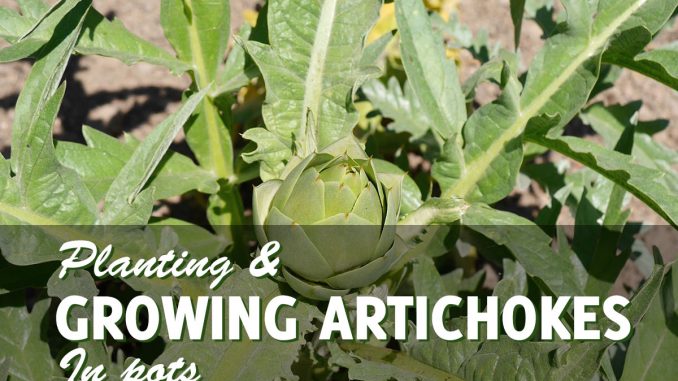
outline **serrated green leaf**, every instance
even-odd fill
[[[675,193],[662,184],[662,178],[666,176],[666,173],[642,166],[634,163],[631,156],[608,150],[595,143],[580,138],[572,137],[551,138],[535,131],[527,136],[528,140],[553,150],[573,159],[589,167],[622,187],[642,201],[673,226],[678,226],[678,205]]]
[[[614,343],[607,338],[597,341],[579,341],[570,343],[556,342],[522,342],[511,340],[505,336],[500,336],[500,341],[486,341],[477,353],[464,363],[462,373],[467,380],[506,380],[523,379],[546,380],[590,380],[599,368],[604,354],[607,348]],[[663,266],[656,266],[652,275],[645,285],[628,306],[620,312],[630,321],[631,325],[635,327],[645,314],[661,283],[663,272]],[[605,317],[599,326],[604,330],[610,323]]]
[[[286,0],[269,3],[268,11],[269,45],[251,41],[245,43],[246,50],[254,59],[263,75],[267,90],[266,101],[262,113],[267,128],[296,155],[303,157],[351,134],[358,118],[351,99],[355,90],[372,72],[361,65],[364,37],[377,17],[380,1],[374,0],[363,1],[355,0],[342,1],[332,0],[311,3],[300,0]],[[259,145],[258,152],[280,152],[277,144],[271,149],[265,144],[271,139],[254,141]],[[265,168],[276,168],[278,157],[274,160],[266,160]],[[305,17],[298,17],[298,10],[303,10]],[[267,176],[280,176],[279,172]]]
[[[551,369],[549,358],[551,354],[564,344],[556,342],[520,342],[514,341],[501,335],[498,341],[486,341],[477,353],[470,357],[464,365],[462,370],[464,378],[469,381],[510,380],[524,379],[529,380],[546,380]]]
[[[52,97],[59,85],[69,58],[82,27],[83,17],[89,7],[86,1],[71,1],[67,7],[70,11],[65,14],[62,22],[64,26],[69,28],[69,33],[60,35],[55,35],[51,42],[42,49],[40,58],[36,61],[26,82],[15,107],[15,119],[13,124],[12,139],[12,165],[16,172],[18,156],[25,147],[26,141],[34,128],[34,124],[48,99]]]
[[[643,48],[652,40],[653,36],[651,32],[644,27],[639,26],[629,31],[612,43],[603,56],[604,62],[620,66],[635,71],[648,77],[656,80],[676,90],[678,89],[678,69],[676,63],[678,59],[677,43],[671,43],[665,46],[647,52],[643,52]]]
[[[615,343],[604,337],[599,341],[590,341],[578,342],[570,345],[567,351],[555,355],[559,356],[558,363],[562,365],[550,371],[548,379],[555,381],[563,381],[575,379],[590,379],[600,366],[602,357],[609,346]],[[629,320],[632,327],[636,327],[649,309],[651,303],[657,294],[662,284],[664,265],[655,265],[653,272],[641,289],[634,297],[629,304],[619,312]],[[603,318],[600,326],[603,330],[612,324],[607,318]]]
[[[438,300],[448,294],[440,275],[434,264],[432,259],[428,257],[420,257],[412,264],[412,282],[416,296],[425,296],[433,300]],[[433,303],[428,303],[428,316],[431,316],[434,305]]]
[[[419,101],[421,107],[431,120],[432,128],[446,140],[456,140],[460,135],[462,126],[466,120],[466,107],[454,62],[447,59],[442,41],[439,34],[432,32],[432,28],[426,9],[421,1],[415,0],[404,0],[396,2],[396,16],[400,34],[403,63],[410,84]]]
[[[538,280],[548,294],[559,295],[581,295],[582,291],[576,279],[572,265],[567,258],[557,254],[551,249],[550,244],[551,239],[536,225],[528,220],[511,213],[495,210],[485,206],[474,204],[462,215],[462,221],[465,226],[484,235],[491,240],[509,249],[515,258],[530,276]]]
[[[67,297],[75,295],[81,296],[91,301],[85,308],[74,308],[68,318],[68,325],[75,326],[75,319],[86,319],[93,322],[92,298],[99,295],[99,291],[97,288],[93,278],[89,272],[80,269],[70,272],[64,279],[60,279],[58,276],[60,269],[52,274],[47,284],[47,292],[49,296],[63,300]],[[77,344],[87,352],[87,362],[93,366],[100,365],[104,365],[108,377],[118,381],[123,370],[121,361],[114,363],[106,343],[93,340],[86,340]]]
[[[120,171],[132,156],[135,149],[139,146],[139,142],[130,137],[124,143],[113,137],[89,127],[85,126],[82,131],[89,145],[84,145],[68,142],[58,142],[56,148],[56,154],[61,164],[75,171],[80,177],[90,191],[95,200],[101,200]],[[214,174],[200,168],[193,163],[190,158],[173,151],[168,151],[158,165],[158,167],[148,181],[148,187],[153,187],[155,191],[154,196],[158,199],[163,199],[182,194],[194,189],[204,193],[215,193],[219,190]]]
[[[9,8],[1,7],[0,10],[0,18],[3,22],[0,26],[0,37],[10,42],[18,38],[22,33],[30,28],[32,23],[31,19],[24,17],[14,10]]]
[[[0,360],[9,360],[10,365],[9,370],[12,379],[28,381],[41,380],[49,380],[61,374],[60,370],[50,353],[49,343],[43,340],[43,320],[49,308],[50,303],[49,299],[43,299],[34,304],[31,312],[29,314],[27,307],[23,306],[23,298],[15,298],[16,303],[6,304],[8,298],[13,297],[8,295],[1,299],[0,318],[3,322],[3,329],[0,335]]]
[[[208,84],[215,80],[228,44],[230,32],[230,1],[206,1],[184,0],[180,1],[162,0],[161,22],[165,35],[176,51],[179,59],[191,66],[195,74],[197,83],[203,88]]]
[[[205,96],[207,88],[189,98],[179,109],[154,129],[152,133],[140,144],[109,187],[104,199],[104,210],[99,220],[100,224],[118,225],[125,224],[146,223],[150,215],[138,214],[139,208],[153,201],[151,194],[156,193],[152,187],[145,192],[145,196],[140,195],[142,190],[157,167],[177,134],[182,128],[195,109]],[[140,219],[130,218],[137,215]],[[144,203],[135,202],[144,199]]]
[[[262,339],[258,341],[250,340],[246,337],[239,341],[214,341],[210,340],[200,341],[183,340],[169,343],[162,355],[156,360],[155,364],[166,364],[182,357],[197,364],[203,379],[207,381],[215,380],[270,380],[280,377],[291,380],[298,379],[292,372],[292,365],[297,359],[299,350],[304,341],[304,335],[316,329],[312,322],[322,316],[317,308],[300,300],[295,307],[282,309],[278,316],[279,323],[286,318],[295,318],[298,322],[299,338],[288,342],[275,340],[262,330]],[[230,276],[224,285],[212,294],[227,298],[231,296],[242,296],[246,302],[249,296],[259,296],[262,301],[262,311],[272,298],[283,293],[279,284],[269,279],[257,279],[251,276],[249,271],[240,271]],[[228,317],[228,303],[224,312]]]
[[[595,21],[591,18],[594,12],[587,1],[565,1],[568,18],[567,26],[563,32],[548,39],[545,46],[537,55],[532,62],[520,100],[520,106],[517,111],[519,116],[506,125],[481,154],[466,162],[466,171],[462,181],[458,182],[444,193],[445,196],[467,197],[477,190],[476,185],[490,172],[494,161],[505,155],[505,148],[521,136],[530,120],[537,116],[544,114],[560,116],[552,120],[556,131],[560,130],[579,110],[586,102],[598,76],[600,55],[610,41],[615,40],[620,33],[640,24],[645,25],[650,29],[662,24],[665,19],[669,17],[675,8],[675,1],[647,0],[599,1]],[[512,173],[501,172],[502,176],[511,176]],[[474,143],[465,141],[466,146]]]
[[[588,273],[584,290],[587,295],[607,296],[628,258],[629,250],[623,250],[622,254],[617,253],[620,239],[630,211],[624,209],[624,200],[626,192],[623,188],[600,176],[593,186],[586,188],[579,201],[575,217],[575,228],[572,246],[582,264]],[[615,151],[629,155],[633,147],[634,125],[627,124],[616,144]]]
[[[285,166],[285,160],[291,157],[293,153],[287,142],[278,135],[267,129],[261,128],[252,128],[247,130],[242,134],[243,138],[256,142],[256,147],[253,151],[244,152],[242,155],[243,160],[248,163],[255,163],[260,162],[260,177],[265,181],[276,178],[283,170]]]
[[[635,161],[639,164],[665,172],[665,176],[660,180],[667,188],[678,191],[678,176],[671,166],[678,163],[678,153],[652,138],[651,134],[642,131],[653,122],[636,122],[638,112],[642,104],[638,101],[625,105],[615,105],[606,107],[598,103],[589,107],[580,114],[582,120],[593,128],[604,140],[606,147],[612,148],[623,132],[625,127],[632,124],[637,124],[632,153]]]
[[[452,158],[448,159],[447,154],[443,154],[443,160],[436,163],[433,170],[434,177],[440,184],[445,196],[451,196],[456,194],[456,190],[469,187],[465,194],[466,200],[492,203],[500,200],[513,190],[522,161],[523,153],[523,145],[519,138],[515,138],[500,147],[501,152],[488,163],[484,174],[473,174],[471,168],[466,167],[456,168],[460,160]],[[472,114],[464,128],[464,140],[466,144],[463,150],[464,162],[469,163],[482,161],[488,159],[488,152],[502,136],[510,125],[515,123],[520,116],[519,96],[521,88],[519,81],[511,71],[508,64],[504,64],[502,75],[502,83],[503,91],[499,99],[495,102],[482,107]],[[448,150],[449,141],[444,148],[444,153]]]
[[[216,87],[214,93],[215,98],[220,95],[235,91],[248,84],[252,78],[259,74],[256,66],[252,60],[247,57],[242,43],[236,43],[229,53],[223,68],[215,84]],[[248,24],[244,24],[241,28],[237,36],[235,36],[236,41],[245,41],[249,39],[251,35],[251,28]]]
[[[661,292],[656,295],[645,318],[638,324],[626,354],[625,365],[621,381],[639,381],[663,379],[670,378],[677,370],[674,360],[678,354],[678,316],[676,310],[677,302],[675,293],[678,280],[677,274],[678,266],[674,262],[670,271],[665,277]]]
[[[396,77],[390,77],[386,86],[380,81],[376,79],[367,81],[361,88],[374,107],[385,117],[393,120],[387,127],[398,133],[406,132],[411,135],[410,140],[414,140],[423,136],[431,127],[431,121],[421,106],[408,81],[402,89]]]
[[[678,42],[673,42],[666,45],[641,54],[635,57],[635,60],[640,61],[646,61],[653,62],[662,66],[670,76],[677,80],[678,80]]]
[[[163,0],[161,7],[161,23],[166,36],[175,49],[179,58],[191,66],[194,80],[193,87],[203,91],[207,89],[217,80],[230,35],[230,3],[226,1],[201,1],[189,0],[183,1]],[[239,203],[234,203],[233,199],[239,199],[238,190],[229,183],[234,175],[234,160],[233,143],[231,137],[230,104],[217,104],[215,99],[207,97],[200,104],[193,117],[186,126],[186,140],[202,167],[213,172],[222,184],[218,193],[209,198],[208,212],[209,221],[218,232],[229,239],[234,239],[236,233],[225,226],[242,224],[242,213]],[[238,57],[234,56],[235,63],[238,64]]]
[[[466,98],[466,102],[472,102],[475,97],[475,90],[480,83],[487,81],[492,81],[496,83],[500,83],[502,74],[505,65],[504,60],[494,59],[481,65],[464,83],[462,87],[463,92]]]
[[[58,111],[65,87],[58,88],[59,82],[79,34],[85,13],[89,8],[88,2],[80,2],[73,7],[63,22],[72,27],[66,35],[56,36],[51,43],[42,48],[40,58],[36,61],[17,102],[13,130],[11,163],[14,169],[15,177],[10,177],[9,168],[3,171],[2,187],[0,191],[0,218],[4,224],[27,224],[42,225],[92,223],[95,217],[96,209],[94,200],[75,173],[59,164],[56,158],[52,141],[52,127]],[[16,264],[24,264],[33,263],[30,257],[7,259]]]
[[[195,86],[200,90],[206,89],[217,77],[228,42],[230,31],[230,6],[228,1],[199,1],[189,0],[183,1],[163,0],[161,8],[161,23],[166,36],[176,51],[179,58],[190,66],[194,75]],[[196,117],[186,126],[186,138],[189,145],[203,167],[212,170],[220,178],[228,179],[233,173],[233,153],[229,126],[221,116],[218,108],[211,99],[206,98],[197,110]]]
[[[637,68],[640,73],[648,75],[674,88],[678,85],[675,76],[670,75],[662,64],[649,60],[647,63],[635,56],[643,51],[642,50],[660,30],[674,13],[678,5],[678,1],[672,0],[661,1],[634,1],[638,9],[634,17],[628,19],[620,25],[618,33],[611,42],[603,58],[607,62],[624,65],[630,63],[629,68],[633,70]],[[597,16],[595,28],[600,31],[608,23],[617,16],[630,1],[621,1],[605,0],[599,2],[599,12]]]
[[[498,297],[500,310],[509,298],[518,295],[527,296],[528,289],[527,278],[525,270],[519,263],[505,258],[503,261],[501,280],[498,282],[493,291],[493,295]]]
[[[80,37],[74,51],[84,55],[100,55],[118,59],[127,64],[132,64],[142,61],[166,67],[178,74],[187,70],[188,66],[173,57],[162,49],[128,31],[120,21],[109,21],[92,7],[87,13],[83,26],[84,33]],[[41,1],[23,1],[36,12],[40,12],[40,17],[46,16],[33,30],[27,33],[38,18],[33,13],[23,17],[16,14],[8,14],[8,22],[0,28],[0,36],[11,42],[15,42],[26,34],[24,39],[5,50],[0,51],[0,61],[11,61],[25,58],[35,55],[40,47],[52,40],[52,32],[62,22],[63,17],[76,2],[66,2],[66,6],[55,9],[48,14],[45,8],[36,8],[35,5]],[[7,12],[4,8],[0,12]]]

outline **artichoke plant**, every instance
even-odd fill
[[[258,239],[262,243],[275,240],[281,243],[280,259],[284,278],[293,289],[302,295],[313,299],[322,300],[334,295],[346,295],[352,290],[370,285],[387,273],[403,254],[405,246],[395,233],[400,207],[402,177],[388,174],[378,174],[371,160],[354,139],[340,140],[319,153],[312,154],[297,164],[289,164],[290,169],[283,180],[270,180],[255,188],[253,206]]]

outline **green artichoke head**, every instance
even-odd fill
[[[334,295],[345,295],[355,289],[370,285],[386,273],[401,256],[403,246],[396,237],[396,225],[400,208],[401,186],[402,177],[391,175],[378,175],[372,162],[354,139],[339,141],[322,152],[309,156],[291,169],[284,180],[274,180],[266,182],[255,188],[253,206],[258,239],[262,244],[274,240],[279,241],[282,247],[279,254],[285,279],[292,288],[306,297],[322,300]]]

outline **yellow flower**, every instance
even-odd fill
[[[258,16],[258,12],[256,10],[252,9],[247,9],[243,11],[243,17],[246,22],[252,27],[255,27]]]
[[[449,16],[453,13],[458,11],[459,0],[423,0],[427,8],[440,14],[444,21],[449,21]]]
[[[380,15],[375,25],[368,35],[367,38],[367,44],[371,43],[386,33],[390,32],[397,28],[396,18],[395,13],[395,7],[394,3],[383,4],[380,10]]]

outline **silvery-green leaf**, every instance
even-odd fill
[[[87,299],[91,302],[92,298],[99,295],[99,291],[96,286],[94,279],[89,272],[80,269],[70,272],[63,280],[58,277],[60,270],[59,268],[49,280],[47,284],[47,292],[49,296],[63,300],[67,297],[75,295],[81,296]],[[119,378],[122,371],[122,364],[112,362],[109,348],[105,342],[90,340],[86,340],[79,343],[79,346],[85,350],[87,354],[87,361],[94,366],[100,364],[105,366],[107,374],[115,380]],[[73,308],[67,322],[72,326],[76,325],[75,319],[86,319],[92,322],[93,314],[92,306],[91,304],[84,308]]]
[[[501,278],[493,290],[493,295],[498,297],[500,308],[512,297],[518,295],[527,296],[528,290],[527,276],[525,270],[518,262],[508,259],[504,259]]]
[[[612,148],[623,132],[625,127],[631,124],[637,124],[636,131],[634,135],[633,149],[632,153],[635,161],[639,164],[665,172],[665,177],[659,180],[668,188],[678,192],[678,175],[672,167],[672,165],[678,164],[678,153],[653,138],[651,134],[644,131],[647,127],[652,127],[653,122],[636,122],[637,114],[642,104],[641,102],[634,102],[626,105],[615,105],[606,107],[598,103],[589,107],[580,114],[582,120],[593,128],[604,140],[606,147]],[[663,121],[657,121],[663,124],[668,123]]]
[[[650,31],[643,27],[637,27],[625,34],[614,42],[606,51],[603,57],[604,62],[620,66],[637,72],[660,82],[674,89],[678,89],[678,56],[677,43],[672,43],[643,53],[643,48],[651,41],[653,36]]]
[[[476,341],[462,340],[451,342],[445,341],[433,334],[428,340],[417,340],[411,332],[407,341],[403,343],[403,350],[414,359],[446,372],[457,374],[465,361],[478,351],[482,342]],[[451,294],[446,288],[431,258],[421,256],[413,265],[412,278],[415,294],[419,296],[425,296],[433,300],[437,300],[442,297]],[[455,328],[465,333],[466,329],[466,319],[451,319],[446,322],[447,329]],[[429,303],[429,315],[433,307],[433,303]],[[433,327],[428,327],[430,333]]]
[[[495,143],[505,135],[507,129],[520,118],[520,104],[519,96],[521,88],[519,81],[511,71],[508,65],[504,64],[502,75],[503,92],[497,101],[482,107],[472,114],[464,127],[464,137],[463,162],[453,156],[454,152],[447,153],[451,141],[445,144],[443,157],[434,165],[433,175],[440,184],[445,196],[464,195],[466,200],[492,203],[498,201],[507,195],[514,187],[523,156],[523,146],[520,137],[515,137],[501,146]],[[484,173],[475,172],[476,168],[465,165],[460,166],[460,162],[483,164]],[[497,154],[490,155],[488,150],[498,149]]]
[[[131,219],[131,208],[135,213],[141,205],[134,203],[142,198],[152,202],[152,197],[148,197],[154,192],[153,188],[146,190],[144,197],[138,197],[162,159],[177,134],[182,128],[197,106],[203,99],[207,89],[190,97],[180,108],[154,129],[152,133],[139,145],[113,181],[108,189],[104,198],[104,211],[99,220],[100,224],[118,225],[123,224],[145,223],[150,215],[145,217],[139,214],[140,219]]]
[[[244,24],[236,37],[236,42],[230,51],[222,69],[215,84],[216,87],[214,91],[215,94],[224,94],[235,91],[248,84],[253,76],[258,75],[258,71],[254,62],[246,57],[246,52],[241,42],[250,38],[251,32],[251,28],[248,24]]]
[[[550,370],[548,380],[563,381],[575,379],[590,379],[599,368],[602,357],[609,346],[613,344],[613,340],[603,337],[602,340],[577,342],[570,344],[568,349],[561,353],[556,353],[558,367]],[[631,300],[629,304],[619,312],[630,322],[631,327],[636,327],[649,309],[652,301],[656,296],[661,286],[665,266],[656,264],[651,275],[640,290]],[[616,326],[608,318],[602,318],[599,324],[601,330]]]
[[[550,246],[551,239],[536,225],[528,220],[511,213],[495,210],[485,206],[475,204],[466,210],[462,217],[463,224],[469,228],[482,234],[499,245],[505,246],[530,276],[538,280],[542,286],[550,293],[557,295],[580,295],[582,291],[576,280],[573,267],[567,258],[553,251]]]
[[[0,303],[0,318],[3,322],[3,329],[0,335],[0,362],[9,361],[9,373],[12,380],[30,381],[39,380],[49,380],[53,377],[62,374],[56,362],[50,354],[50,348],[47,342],[43,340],[43,322],[50,306],[50,299],[41,300],[34,304],[30,313],[24,305],[23,294],[18,296],[10,295],[4,296]],[[13,301],[7,299],[12,297],[14,303],[4,304]]]
[[[57,142],[56,153],[60,163],[76,172],[90,191],[95,200],[101,200],[114,180],[125,164],[132,156],[135,149],[139,146],[140,142],[128,136],[126,142],[122,142],[115,138],[97,130],[84,126],[83,133],[88,144],[84,145],[70,142]],[[163,199],[182,194],[194,189],[206,193],[214,193],[218,190],[215,175],[195,165],[190,158],[173,151],[168,151],[158,165],[157,169],[149,179],[148,186],[155,188],[154,196],[159,199]]]
[[[190,66],[196,77],[196,81],[200,84],[201,89],[214,80],[217,74],[227,47],[230,33],[230,1],[203,1],[189,0],[175,1],[163,0],[161,11],[161,22],[165,35],[176,51],[179,59]]]
[[[613,342],[606,338],[597,341],[551,342],[518,341],[512,340],[506,336],[500,336],[500,340],[485,342],[477,353],[465,362],[461,371],[466,380],[502,380],[525,379],[561,381],[570,380],[590,380],[599,368],[601,360],[607,349]],[[642,319],[661,285],[663,266],[655,266],[652,276],[633,299],[630,304],[620,311],[629,321],[632,326],[636,326]],[[604,330],[612,323],[604,317],[599,323],[599,327]]]
[[[634,163],[631,156],[608,150],[595,143],[576,137],[549,138],[543,133],[536,132],[529,135],[527,139],[571,158],[589,167],[622,187],[642,201],[673,226],[678,226],[678,204],[676,200],[675,192],[663,185],[662,179],[667,176],[665,172],[642,166]]]
[[[164,0],[161,9],[161,22],[166,36],[176,51],[179,59],[190,66],[195,78],[195,84],[199,90],[203,90],[216,80],[223,56],[227,46],[230,30],[230,7],[228,1],[180,1]],[[220,178],[228,179],[233,173],[233,155],[231,139],[228,125],[211,99],[206,98],[196,110],[196,115],[186,127],[186,140],[203,168],[211,169]]]
[[[660,292],[654,298],[646,316],[637,326],[626,355],[624,370],[622,374],[621,381],[641,381],[671,378],[676,371],[676,364],[673,360],[678,356],[678,322],[676,286],[678,282],[677,271],[678,265],[674,264],[665,278]]]
[[[18,0],[17,3],[19,4],[22,14],[29,19],[36,20],[46,13],[49,9],[48,5],[41,0]]]
[[[83,16],[90,7],[84,2],[73,7],[69,17],[63,21],[71,26],[68,34],[54,40],[43,48],[43,55],[36,61],[17,102],[13,130],[11,163],[14,169],[15,177],[10,177],[9,167],[3,159],[3,170],[0,191],[0,220],[5,224],[19,224],[40,225],[93,223],[96,211],[95,203],[89,192],[74,172],[60,165],[54,153],[52,138],[52,125],[55,119],[66,87],[58,88],[61,77],[77,39],[83,20]],[[29,256],[8,258],[12,263],[19,264],[40,262]]]
[[[408,81],[402,89],[396,77],[390,77],[386,86],[379,80],[373,79],[366,82],[361,88],[374,107],[385,117],[394,120],[387,127],[398,133],[406,132],[410,134],[412,140],[422,137],[431,127],[431,122],[427,114],[421,106]]]
[[[88,32],[82,34],[76,46],[75,51],[84,55],[100,55],[118,59],[127,64],[132,64],[142,61],[167,67],[175,73],[181,73],[188,69],[186,65],[172,57],[169,53],[149,42],[144,40],[128,31],[120,21],[116,20],[110,21],[91,7],[85,18],[84,27]],[[68,1],[62,6],[54,9],[48,14],[40,1],[22,1],[22,10],[23,16],[13,13],[5,8],[0,8],[0,13],[7,13],[7,19],[3,14],[3,24],[0,28],[0,37],[14,43],[20,38],[25,37],[15,46],[9,47],[15,52],[9,52],[0,51],[0,60],[6,61],[21,59],[35,55],[40,47],[48,42],[52,37],[52,31],[63,22],[63,18],[78,1]],[[32,30],[33,23],[43,16],[47,16]],[[90,30],[97,30],[91,34]]]
[[[665,49],[659,48],[657,53],[643,53],[643,49],[661,29],[673,14],[678,4],[677,0],[632,1],[628,0],[624,1],[605,0],[598,3],[598,12],[594,29],[599,30],[608,29],[613,20],[618,18],[624,11],[625,7],[630,6],[636,9],[634,17],[629,18],[619,25],[619,30],[606,49],[602,59],[606,62],[626,67],[648,76],[676,89],[678,84],[675,74],[675,62],[670,63],[670,57],[675,56],[674,48],[670,45]]]
[[[266,99],[262,112],[267,129],[297,155],[303,157],[351,134],[358,118],[352,102],[352,97],[357,85],[363,82],[370,73],[361,63],[365,35],[377,17],[380,2],[373,0],[327,0],[316,2],[308,2],[300,0],[283,0],[268,3],[268,13],[269,45],[251,41],[245,43],[246,50],[256,62],[265,80],[267,92]],[[269,152],[269,139],[256,141],[259,152]],[[268,160],[266,168],[274,168],[279,159]],[[279,148],[272,148],[277,153]]]
[[[31,27],[33,19],[23,16],[14,10],[6,7],[0,7],[0,18],[4,21],[0,26],[0,37],[8,41],[14,41],[23,34],[23,32],[27,30]]]
[[[419,100],[420,106],[428,116],[431,121],[431,127],[441,136],[445,139],[455,140],[459,136],[462,126],[466,120],[466,106],[457,74],[454,61],[447,59],[442,41],[439,34],[432,32],[432,28],[426,9],[421,1],[415,0],[396,1],[396,16],[400,34],[403,63],[411,87]]]
[[[483,191],[479,191],[476,185],[489,173],[497,173],[501,177],[514,176],[504,170],[498,171],[492,166],[494,162],[506,155],[504,147],[510,147],[521,136],[529,122],[535,117],[545,114],[558,117],[552,119],[555,134],[574,116],[585,103],[598,77],[600,56],[610,41],[615,40],[621,32],[640,24],[650,29],[654,28],[671,15],[675,7],[675,1],[651,0],[598,1],[597,9],[591,9],[589,2],[572,0],[564,2],[567,13],[567,23],[564,31],[548,39],[545,46],[537,55],[531,63],[517,113],[518,117],[512,120],[501,131],[479,154],[466,162],[466,171],[462,181],[458,182],[444,193],[447,196],[455,195],[461,197],[483,197]],[[492,124],[499,124],[503,115],[492,117]],[[486,191],[495,189],[490,184],[501,185],[495,181],[487,184]],[[474,142],[464,141],[467,146]],[[596,15],[595,22],[592,17],[595,11]],[[495,192],[495,197],[502,192]]]
[[[629,251],[625,248],[619,246],[623,230],[631,211],[624,209],[624,200],[627,192],[620,186],[599,175],[595,182],[595,186],[587,187],[580,198],[575,217],[575,231],[571,247],[588,273],[584,290],[587,295],[607,296],[628,258]],[[632,151],[635,125],[627,124],[618,139],[614,150],[620,153],[628,154]],[[620,248],[622,253],[618,254]]]

